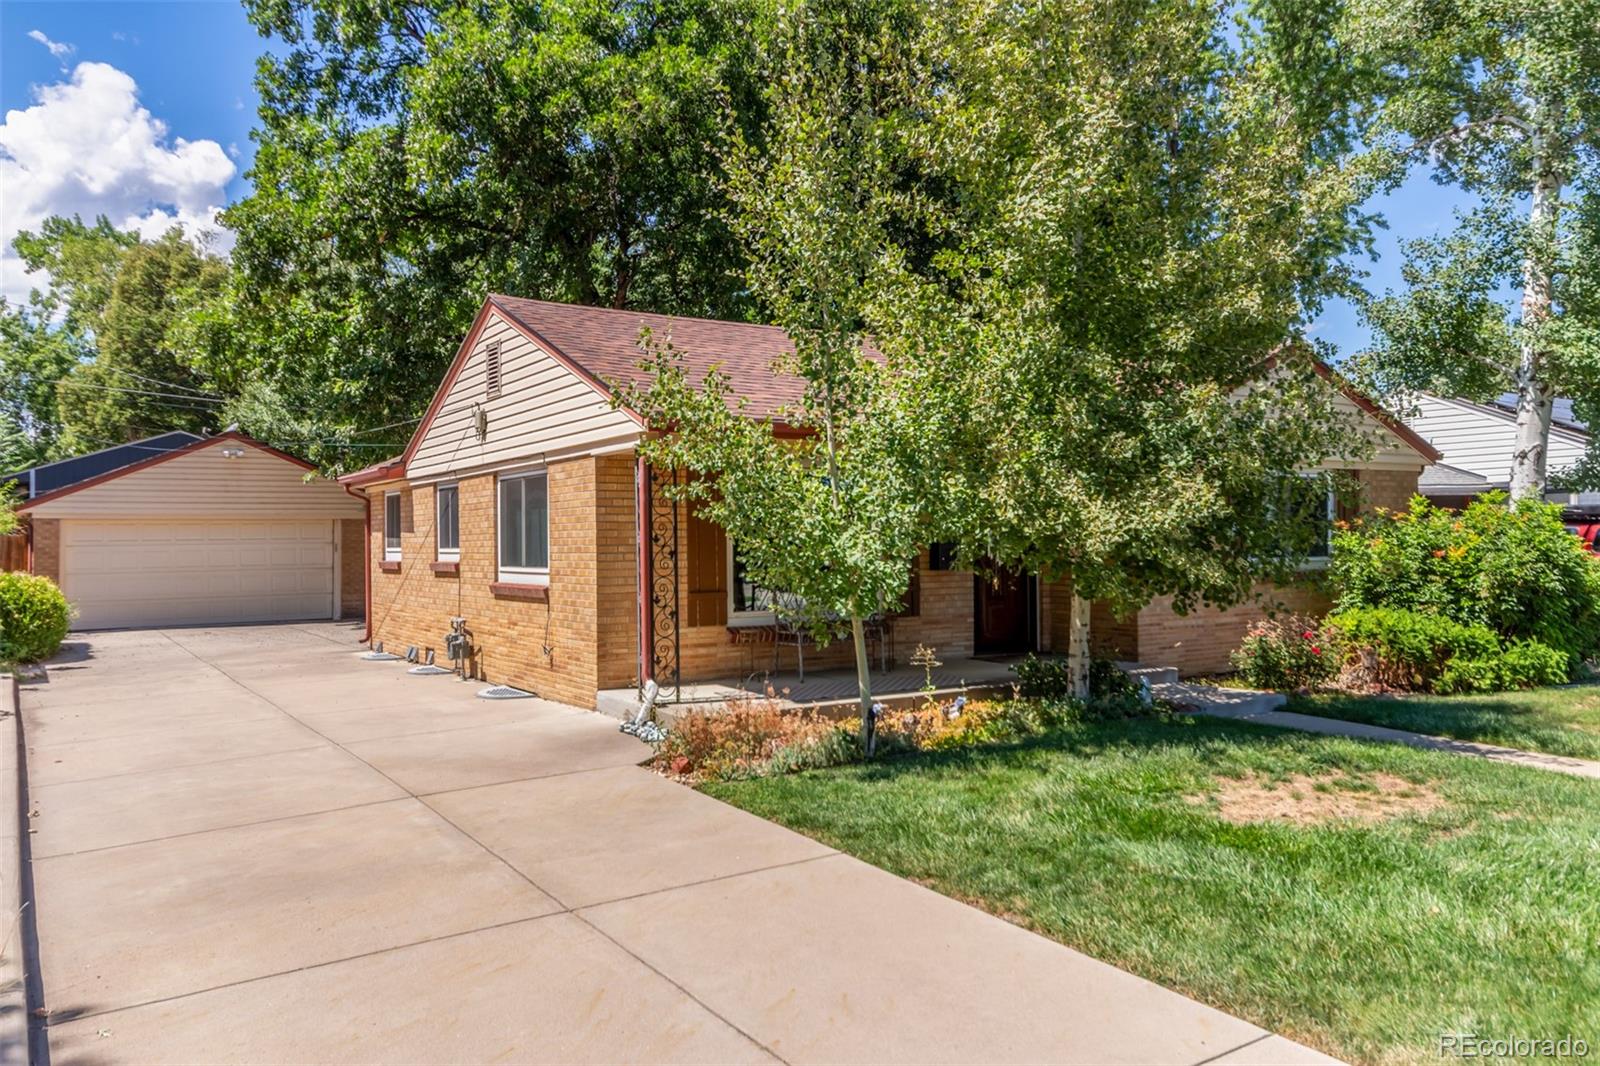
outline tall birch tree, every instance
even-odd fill
[[[680,491],[731,537],[753,582],[799,599],[818,636],[827,640],[836,621],[847,624],[856,667],[863,745],[870,755],[873,744],[873,702],[864,621],[902,599],[924,527],[918,494],[905,475],[898,440],[905,421],[885,406],[894,394],[881,386],[889,373],[869,348],[871,279],[896,240],[891,235],[902,190],[897,127],[915,69],[909,55],[917,35],[909,7],[892,0],[802,0],[763,22],[759,45],[770,118],[755,140],[731,126],[723,148],[730,223],[748,258],[745,276],[750,290],[793,342],[793,357],[773,369],[800,376],[805,387],[800,403],[772,418],[754,420],[727,398],[721,377],[691,382],[675,362],[668,338],[654,338],[656,380],[652,389],[625,391],[621,398],[665,431],[640,448],[653,464],[694,474]]]
[[[1516,429],[1509,482],[1513,499],[1541,498],[1546,490],[1552,405],[1558,395],[1572,396],[1591,419],[1600,414],[1600,95],[1600,1],[1585,0],[1350,0],[1337,38],[1343,55],[1371,96],[1366,132],[1372,169],[1394,182],[1418,166],[1478,197],[1479,206],[1463,215],[1454,233],[1408,244],[1404,289],[1370,302],[1366,310],[1375,343],[1359,362],[1368,378],[1389,391],[1420,389],[1484,400],[1506,391],[1515,393]],[[1592,457],[1568,477],[1569,488],[1600,486],[1600,469]]]

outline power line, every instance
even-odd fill
[[[158,385],[177,389],[221,402],[225,399],[219,394],[197,389],[176,383],[144,376],[125,369],[107,364],[95,363],[99,367],[150,384]]]
[[[152,397],[166,398],[200,404],[221,405],[226,401],[219,399],[209,399],[203,397],[135,389],[117,386],[72,381],[66,378],[56,380],[53,384],[76,388],[115,392]]]

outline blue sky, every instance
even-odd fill
[[[120,225],[138,222],[155,231],[174,219],[188,222],[243,195],[253,147],[249,137],[258,103],[253,84],[256,58],[268,47],[233,0],[142,2],[0,0],[0,112],[37,107],[40,92],[73,84],[79,64],[98,64],[76,93],[62,91],[51,112],[38,116],[31,135],[61,142],[38,149],[42,167],[55,158],[106,157],[102,184],[36,182],[26,188],[30,197],[17,196],[18,181],[7,174],[6,201],[30,200],[31,205],[0,205],[0,235],[8,244],[16,229],[37,223],[33,216],[56,210],[109,211]],[[1378,236],[1379,261],[1358,264],[1372,273],[1367,285],[1376,291],[1398,283],[1399,240],[1449,228],[1454,210],[1468,201],[1458,190],[1436,185],[1422,173],[1376,204],[1391,226]],[[1312,329],[1346,355],[1363,347],[1367,337],[1350,305],[1330,305]],[[73,140],[74,115],[93,108],[112,116],[119,154],[104,150],[99,131],[88,127]],[[0,290],[14,297],[28,286],[14,259],[0,260]],[[29,133],[8,117],[7,133],[0,134],[0,148],[18,154],[10,141]],[[149,112],[149,123],[138,120],[139,107]]]

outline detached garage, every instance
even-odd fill
[[[17,509],[30,521],[32,570],[55,578],[78,612],[76,626],[83,629],[302,620],[361,616],[365,589],[365,503],[331,480],[307,477],[311,465],[236,432],[226,432],[30,499]]]

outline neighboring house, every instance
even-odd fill
[[[0,475],[0,484],[16,484],[22,500],[57,490],[201,440],[199,435],[183,431],[173,431],[124,444],[116,445],[83,455],[54,461],[13,473]]]
[[[802,381],[771,369],[791,348],[779,328],[559,304],[494,295],[484,303],[403,455],[340,479],[371,500],[369,637],[393,650],[414,647],[444,660],[453,617],[465,620],[476,675],[581,706],[595,706],[597,692],[653,678],[662,683],[741,678],[767,670],[773,661],[773,616],[742,572],[735,548],[719,527],[661,498],[663,472],[648,468],[635,451],[647,428],[633,412],[612,406],[609,382],[647,383],[638,346],[641,326],[672,342],[695,381],[716,364],[755,417],[799,401]],[[902,662],[918,644],[930,645],[944,660],[1066,647],[1071,588],[1020,574],[994,584],[952,568],[948,551],[920,552],[903,608],[893,620],[893,654]],[[1101,647],[1189,673],[1219,670],[1263,605],[1179,617],[1159,602],[1123,621],[1101,619]],[[1403,506],[1434,451],[1359,395],[1345,393],[1347,408],[1382,429],[1383,447],[1356,473],[1371,504]],[[805,656],[807,668],[847,664],[852,650],[843,642]],[[1317,594],[1294,588],[1285,596],[1313,609]],[[793,649],[782,649],[785,670],[794,664]]]
[[[1441,506],[1458,507],[1485,491],[1508,489],[1515,444],[1516,395],[1506,394],[1487,404],[1420,393],[1411,398],[1405,423],[1434,446],[1442,455],[1441,464],[1428,471],[1420,481],[1419,491]],[[1556,399],[1554,405],[1546,469],[1553,475],[1583,458],[1590,438],[1587,426],[1574,415],[1570,399]],[[1563,504],[1574,517],[1600,517],[1600,492],[1577,493],[1551,492],[1545,497],[1551,502]]]
[[[177,445],[34,494],[17,508],[28,524],[30,570],[54,578],[76,608],[79,628],[233,623],[360,616],[365,593],[365,502],[333,481],[307,476],[315,467],[233,430],[208,438],[193,437]],[[124,447],[150,446],[162,437]],[[64,463],[94,460],[103,453]]]

